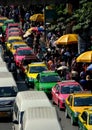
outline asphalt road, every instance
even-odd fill
[[[53,106],[55,106],[60,120],[60,124],[62,128],[62,130],[78,130],[78,126],[72,126],[70,122],[70,121],[69,117],[67,120],[65,117],[65,113],[62,109],[61,112],[58,107],[55,105]],[[12,130],[12,121],[8,119],[2,119],[4,120],[0,119],[0,130]],[[24,91],[28,89],[26,84],[25,83],[23,77],[22,79],[20,75],[18,75],[18,80],[16,82],[18,86],[19,91]]]

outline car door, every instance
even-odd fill
[[[39,87],[40,75],[38,74],[36,79],[34,81],[35,85],[34,86],[35,90],[39,90]]]
[[[54,102],[58,105],[59,93],[59,85],[57,83],[53,89],[53,98]]]
[[[87,130],[87,116],[88,118],[87,112],[84,111],[79,117],[78,119],[78,123],[80,130]]]
[[[70,95],[67,100],[65,104],[67,111],[67,112],[69,116],[70,118],[72,114],[72,107],[73,97],[74,96]]]

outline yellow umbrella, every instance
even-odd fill
[[[76,34],[68,34],[61,36],[57,41],[56,39],[56,44],[59,45],[67,45],[75,43],[79,42],[78,41],[78,35]]]
[[[37,14],[35,14],[30,17],[31,22],[32,21],[43,22],[44,22],[44,15],[39,13]]]
[[[76,62],[82,62],[91,63],[92,61],[92,51],[87,51],[81,54],[76,58]]]

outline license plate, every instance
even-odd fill
[[[10,114],[8,112],[0,112],[0,117],[6,117]]]

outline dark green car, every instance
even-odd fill
[[[43,91],[47,94],[51,94],[51,90],[53,86],[55,86],[56,83],[61,81],[61,79],[58,73],[54,71],[44,71],[40,73],[39,72],[37,77],[34,81],[34,89],[39,91]]]

